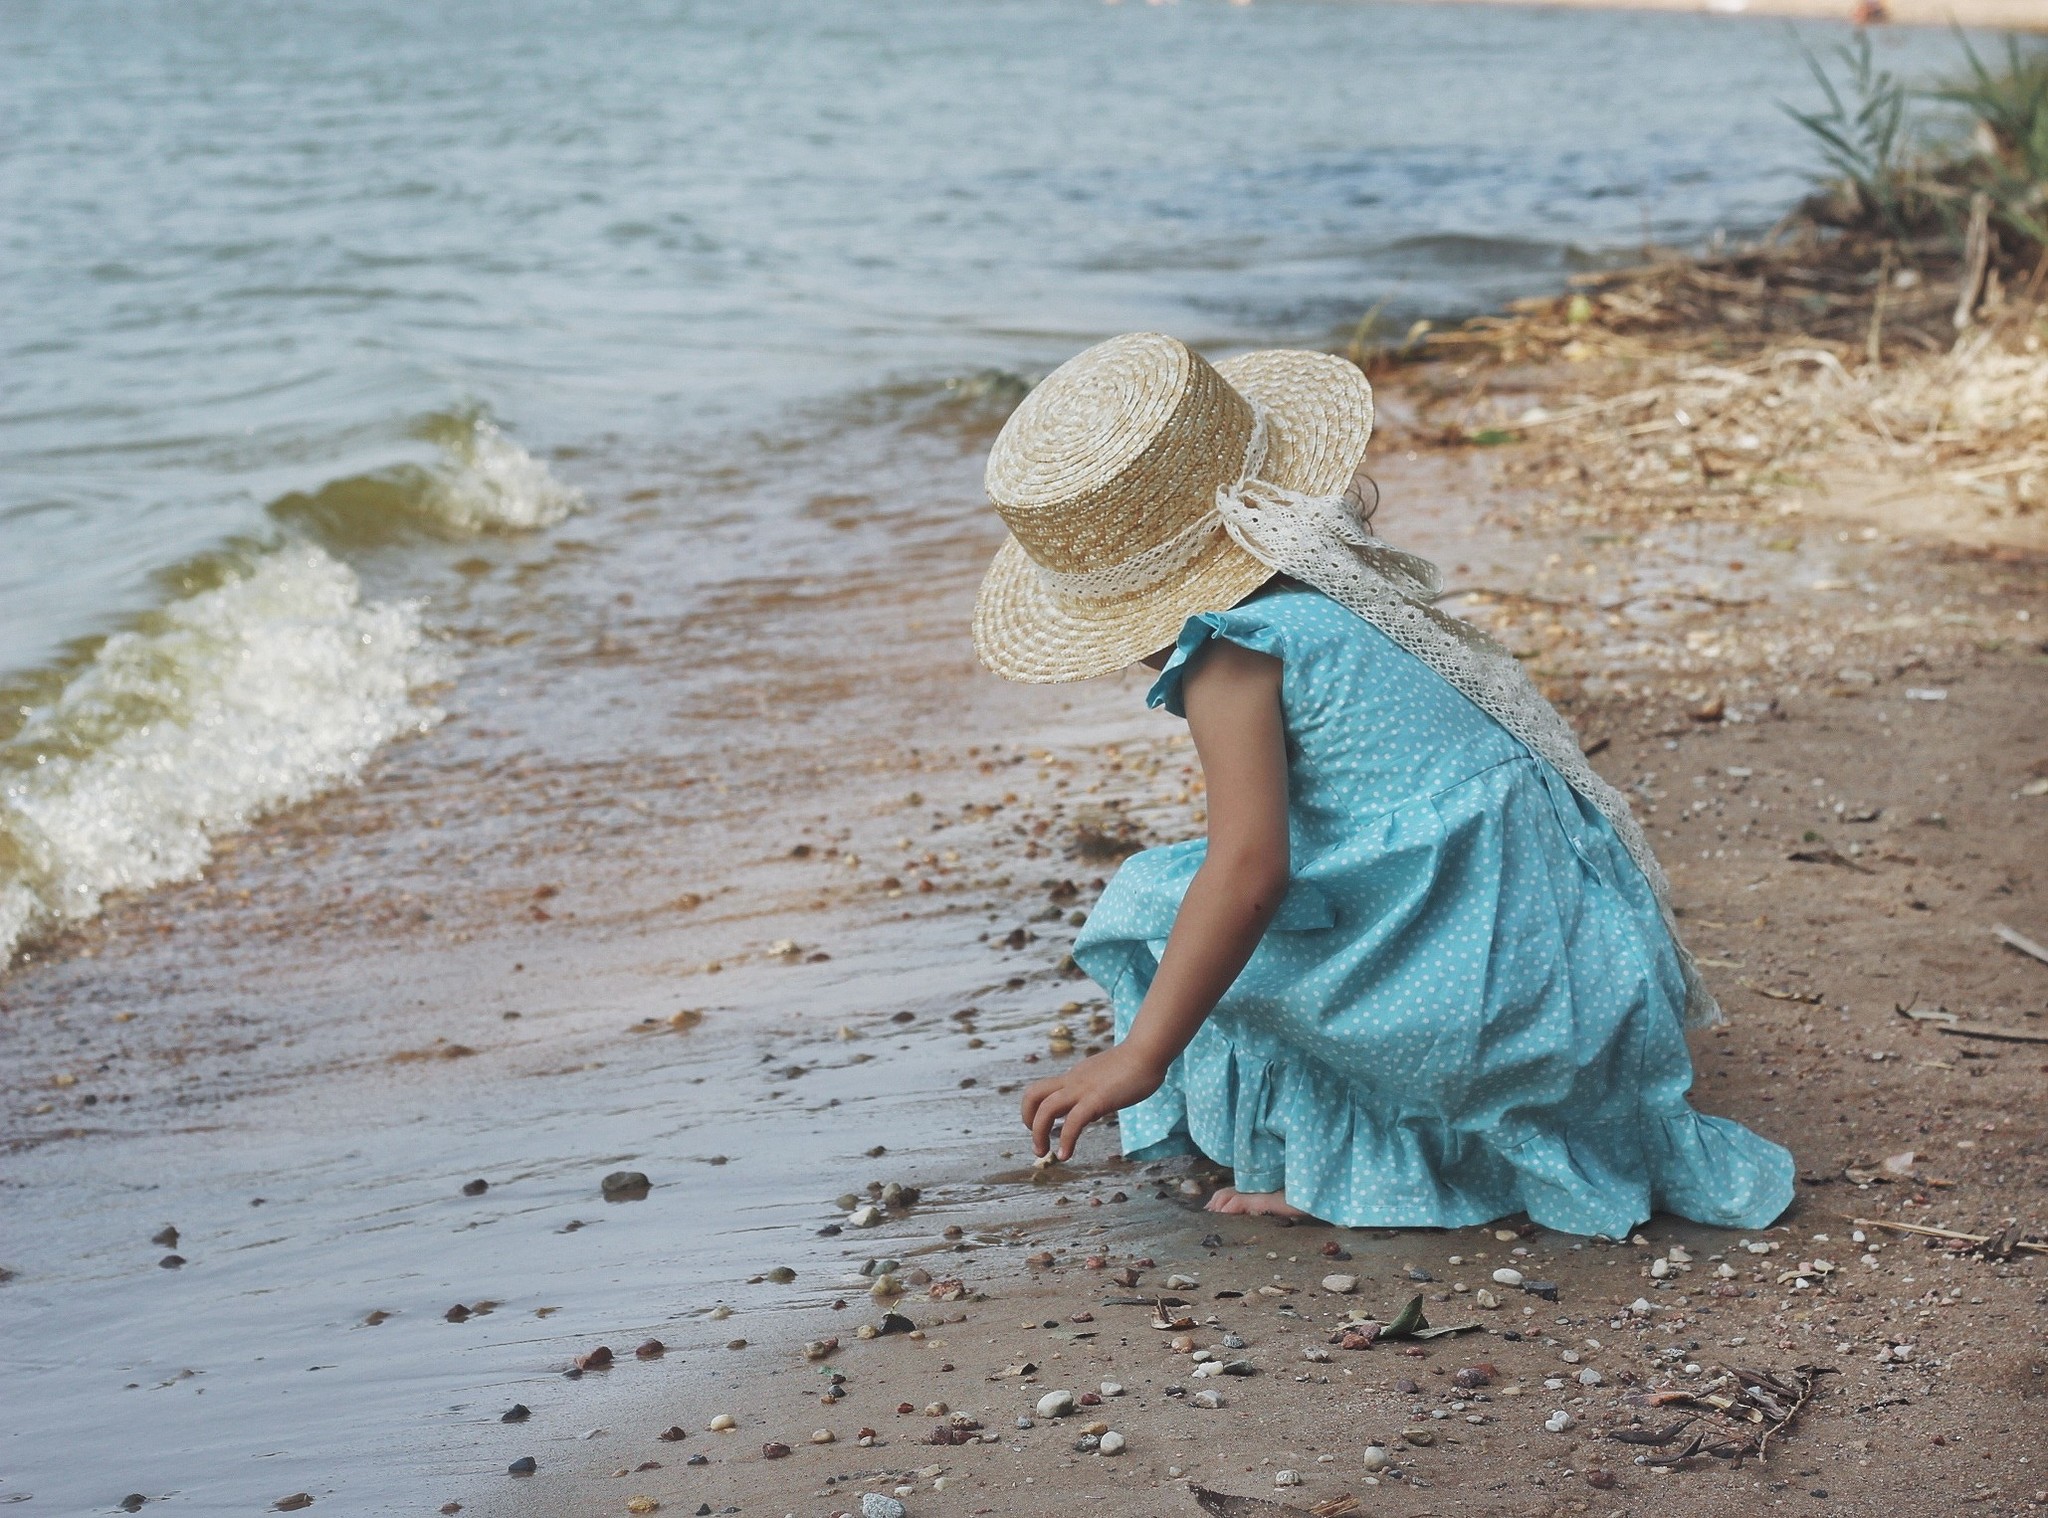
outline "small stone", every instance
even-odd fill
[[[907,1510],[903,1502],[892,1496],[876,1493],[865,1493],[861,1500],[861,1518],[907,1518]]]
[[[312,1506],[315,1500],[308,1492],[298,1492],[279,1499],[273,1505],[273,1510],[281,1512],[293,1512]]]
[[[1325,1290],[1334,1294],[1347,1295],[1357,1292],[1359,1284],[1359,1277],[1348,1274],[1331,1274],[1323,1278],[1321,1284]]]
[[[1560,1409],[1554,1411],[1546,1420],[1544,1425],[1547,1431],[1554,1433],[1562,1433],[1572,1427],[1574,1422],[1572,1417],[1567,1411]]]
[[[530,1410],[526,1405],[516,1403],[502,1414],[500,1421],[507,1424],[523,1422],[531,1416]]]
[[[507,1466],[508,1474],[515,1477],[522,1477],[529,1476],[535,1473],[537,1469],[537,1462],[531,1455],[514,1460]]]
[[[857,1194],[847,1193],[838,1197],[834,1204],[841,1211],[852,1212],[863,1205],[863,1200]]]
[[[606,1201],[620,1202],[644,1199],[652,1188],[649,1179],[643,1172],[622,1170],[609,1173],[601,1181],[601,1193]]]
[[[791,1447],[785,1443],[778,1441],[770,1441],[763,1444],[762,1449],[762,1459],[767,1460],[773,1460],[785,1458],[791,1454]]]
[[[132,1513],[139,1511],[148,1501],[147,1495],[139,1493],[131,1493],[124,1497],[118,1505],[121,1511]]]
[[[1167,1289],[1175,1291],[1190,1290],[1199,1286],[1199,1279],[1185,1274],[1175,1273],[1168,1276],[1166,1282]]]
[[[679,1425],[672,1425],[657,1436],[662,1442],[680,1442],[688,1437],[687,1431]]]
[[[750,1342],[744,1338],[737,1338],[727,1342],[726,1349],[733,1351],[745,1350]]]
[[[811,1436],[811,1442],[816,1445],[824,1445],[834,1443],[837,1437],[830,1429],[817,1429]]]
[[[1296,1487],[1303,1484],[1303,1477],[1299,1472],[1292,1469],[1281,1469],[1274,1474],[1273,1483],[1276,1487]]]
[[[151,1244],[168,1249],[173,1249],[177,1246],[180,1236],[179,1230],[173,1225],[168,1225],[151,1237]]]
[[[1481,1288],[1474,1295],[1475,1306],[1481,1309],[1491,1310],[1499,1308],[1499,1300],[1495,1294],[1486,1288]]]
[[[886,1220],[886,1213],[879,1205],[867,1204],[854,1209],[848,1220],[853,1227],[866,1228],[876,1226]]]
[[[1424,1447],[1434,1444],[1436,1436],[1433,1430],[1427,1427],[1416,1426],[1404,1429],[1401,1437],[1409,1444],[1420,1447]]]
[[[1238,1377],[1248,1377],[1257,1374],[1256,1366],[1251,1361],[1239,1359],[1226,1362],[1221,1367],[1221,1374]]]
[[[1376,1472],[1386,1469],[1393,1462],[1385,1448],[1376,1444],[1365,1446],[1360,1458],[1362,1467],[1368,1472]]]
[[[1112,1431],[1100,1435],[1099,1452],[1104,1457],[1114,1457],[1122,1454],[1127,1447],[1127,1439],[1120,1433]]]
[[[725,1321],[733,1315],[732,1309],[728,1305],[720,1304],[711,1309],[707,1315],[712,1321]]]
[[[1247,1342],[1235,1333],[1226,1333],[1220,1342],[1223,1348],[1233,1350],[1239,1350],[1247,1347]]]
[[[772,1268],[765,1273],[767,1281],[777,1284],[787,1284],[796,1280],[796,1273],[794,1269],[786,1266],[778,1266]]]
[[[1227,1404],[1220,1393],[1214,1390],[1203,1390],[1193,1394],[1191,1401],[1194,1406],[1210,1410],[1220,1409]]]
[[[950,1410],[949,1405],[941,1400],[926,1404],[923,1410],[923,1415],[927,1417],[943,1417],[949,1414]]]
[[[737,1428],[737,1421],[732,1415],[722,1413],[713,1417],[708,1425],[709,1430],[715,1432],[728,1432]]]
[[[1522,1272],[1511,1267],[1502,1267],[1492,1272],[1492,1279],[1495,1283],[1512,1287],[1521,1285],[1524,1279]]]
[[[573,1364],[576,1369],[587,1372],[608,1367],[613,1363],[613,1352],[607,1347],[601,1345],[577,1357]]]
[[[876,1276],[870,1288],[870,1296],[876,1298],[892,1298],[903,1294],[904,1286],[893,1273],[884,1272]]]
[[[1036,1403],[1036,1412],[1038,1417],[1047,1419],[1065,1416],[1073,1412],[1076,1405],[1074,1393],[1070,1390],[1060,1389],[1047,1392]]]
[[[643,1360],[649,1360],[662,1357],[665,1353],[665,1345],[658,1339],[651,1338],[636,1346],[634,1353],[636,1358]]]
[[[489,1184],[487,1180],[479,1178],[473,1179],[462,1186],[461,1191],[464,1196],[472,1197],[484,1195],[489,1190]]]
[[[1099,1448],[1099,1435],[1085,1434],[1074,1443],[1073,1448],[1077,1453],[1093,1453]]]
[[[635,1514],[647,1514],[657,1512],[661,1505],[658,1500],[650,1496],[637,1494],[628,1498],[625,1505],[627,1512]]]
[[[158,1263],[160,1268],[171,1269],[180,1269],[186,1262],[185,1258],[180,1255],[173,1253],[163,1256]]]
[[[1100,1383],[1099,1392],[1102,1397],[1108,1399],[1120,1397],[1125,1394],[1125,1388],[1121,1383],[1110,1381]]]
[[[1580,1370],[1577,1377],[1580,1384],[1589,1387],[1601,1385],[1603,1380],[1601,1371],[1591,1367],[1587,1367]]]

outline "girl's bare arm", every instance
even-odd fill
[[[1063,1119],[1058,1157],[1068,1159],[1082,1130],[1096,1119],[1149,1096],[1248,961],[1277,909],[1289,881],[1286,757],[1280,695],[1282,665],[1270,657],[1219,640],[1207,649],[1183,685],[1186,714],[1207,785],[1208,852],[1186,893],[1153,983],[1127,1037],[1119,1045],[1026,1089],[1022,1113],[1039,1155],[1049,1152],[1054,1122]]]

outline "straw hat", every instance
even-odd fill
[[[1002,677],[1033,683],[1071,682],[1115,671],[1173,643],[1189,615],[1233,607],[1275,573],[1226,534],[1217,515],[1217,492],[1241,484],[1260,417],[1264,418],[1262,481],[1307,496],[1334,496],[1345,489],[1362,463],[1373,420],[1370,386],[1357,366],[1328,354],[1283,349],[1249,353],[1213,366],[1174,337],[1142,332],[1109,339],[1067,361],[1029,394],[1006,423],[992,449],[985,476],[989,498],[1012,532],[981,584],[972,631],[980,659]]]

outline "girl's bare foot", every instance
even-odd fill
[[[1309,1215],[1288,1203],[1284,1192],[1253,1193],[1238,1191],[1235,1187],[1225,1186],[1218,1189],[1206,1203],[1206,1210],[1217,1213],[1305,1218]]]

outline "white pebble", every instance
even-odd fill
[[[1303,1484],[1303,1478],[1299,1472],[1291,1469],[1283,1469],[1276,1472],[1274,1478],[1274,1486],[1279,1487],[1295,1487]]]
[[[1099,1387],[1099,1394],[1106,1399],[1124,1396],[1125,1389],[1122,1384],[1114,1381],[1103,1381]]]
[[[1065,1389],[1046,1392],[1036,1403],[1036,1413],[1041,1418],[1058,1418],[1073,1412],[1076,1404],[1073,1391]]]
[[[1225,1406],[1225,1400],[1220,1393],[1214,1390],[1204,1390],[1194,1394],[1191,1400],[1196,1407],[1210,1410],[1219,1409]]]
[[[1512,1287],[1521,1285],[1524,1279],[1523,1273],[1511,1267],[1502,1267],[1492,1272],[1492,1279],[1498,1284]]]
[[[1101,1456],[1112,1457],[1122,1454],[1127,1446],[1126,1437],[1120,1433],[1113,1431],[1101,1435],[1098,1452]]]
[[[1391,1460],[1385,1448],[1374,1444],[1366,1447],[1361,1454],[1361,1464],[1366,1471],[1375,1472],[1385,1469],[1391,1464]]]
[[[1346,1295],[1357,1291],[1359,1283],[1358,1276],[1346,1274],[1333,1274],[1323,1278],[1321,1284],[1325,1290],[1334,1294]]]
[[[1571,1427],[1574,1421],[1570,1414],[1564,1410],[1560,1409],[1554,1411],[1545,1422],[1545,1429],[1553,1433],[1562,1433]]]

